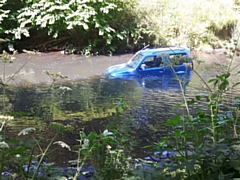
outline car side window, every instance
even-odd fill
[[[163,62],[162,57],[153,56],[149,57],[145,58],[145,59],[141,66],[141,69],[145,69],[154,68],[158,67],[163,66],[164,63]]]
[[[170,55],[169,56],[169,60],[172,64],[173,65],[181,65],[185,63],[188,63],[189,59],[189,57],[185,54],[172,54]]]

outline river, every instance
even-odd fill
[[[18,132],[27,127],[35,127],[46,139],[53,137],[53,133],[48,129],[49,122],[53,121],[74,126],[74,132],[62,134],[59,138],[72,146],[77,145],[78,132],[83,129],[87,132],[93,131],[102,132],[110,121],[114,121],[115,108],[122,99],[128,108],[123,114],[123,118],[129,126],[130,141],[137,142],[136,149],[132,153],[133,156],[145,156],[149,151],[141,147],[155,142],[168,133],[168,129],[164,125],[165,121],[177,113],[181,113],[183,109],[175,105],[183,102],[183,97],[178,82],[174,81],[167,83],[163,82],[157,85],[148,83],[123,80],[112,80],[105,78],[103,73],[106,68],[112,65],[119,64],[127,61],[133,54],[128,54],[112,56],[99,56],[87,57],[79,55],[64,55],[59,52],[51,52],[33,55],[29,55],[25,53],[16,55],[16,61],[10,64],[6,64],[5,75],[6,79],[10,78],[7,94],[7,104],[5,111],[13,112],[15,118],[8,130],[8,138],[14,138],[19,139]],[[185,90],[185,95],[189,100],[193,97],[200,94],[207,93],[206,86],[202,80],[206,81],[225,70],[228,62],[227,58],[220,51],[212,53],[207,52],[196,53],[192,53],[192,56],[196,56],[194,63],[194,71],[190,81]],[[65,149],[60,149],[50,154],[50,160],[62,165],[71,159],[76,158],[76,154],[70,153]],[[62,79],[57,76],[53,88],[49,89],[50,84],[54,81],[45,71],[55,74],[56,73],[66,77]],[[232,83],[240,80],[239,75],[233,75],[231,78]],[[238,65],[239,58],[234,61],[233,67]],[[3,77],[3,71],[0,71],[0,77]],[[233,71],[233,74],[237,72],[238,68]],[[0,67],[3,68],[3,63]]]

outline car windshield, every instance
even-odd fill
[[[127,66],[131,68],[135,69],[141,61],[143,57],[143,55],[139,53],[138,53],[132,57],[127,63]]]

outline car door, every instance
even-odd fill
[[[142,78],[145,77],[157,77],[162,76],[163,70],[164,72],[165,64],[162,58],[155,55],[156,56],[151,56],[145,57],[141,64],[139,66],[137,70],[138,77]]]

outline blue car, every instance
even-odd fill
[[[143,79],[154,77],[173,77],[177,75],[181,76],[185,74],[190,75],[193,68],[193,63],[190,57],[189,50],[185,48],[179,47],[166,47],[162,48],[150,48],[138,51],[127,63],[112,66],[105,70],[105,74],[108,78],[115,79],[113,78],[128,79],[140,79],[145,78]]]

